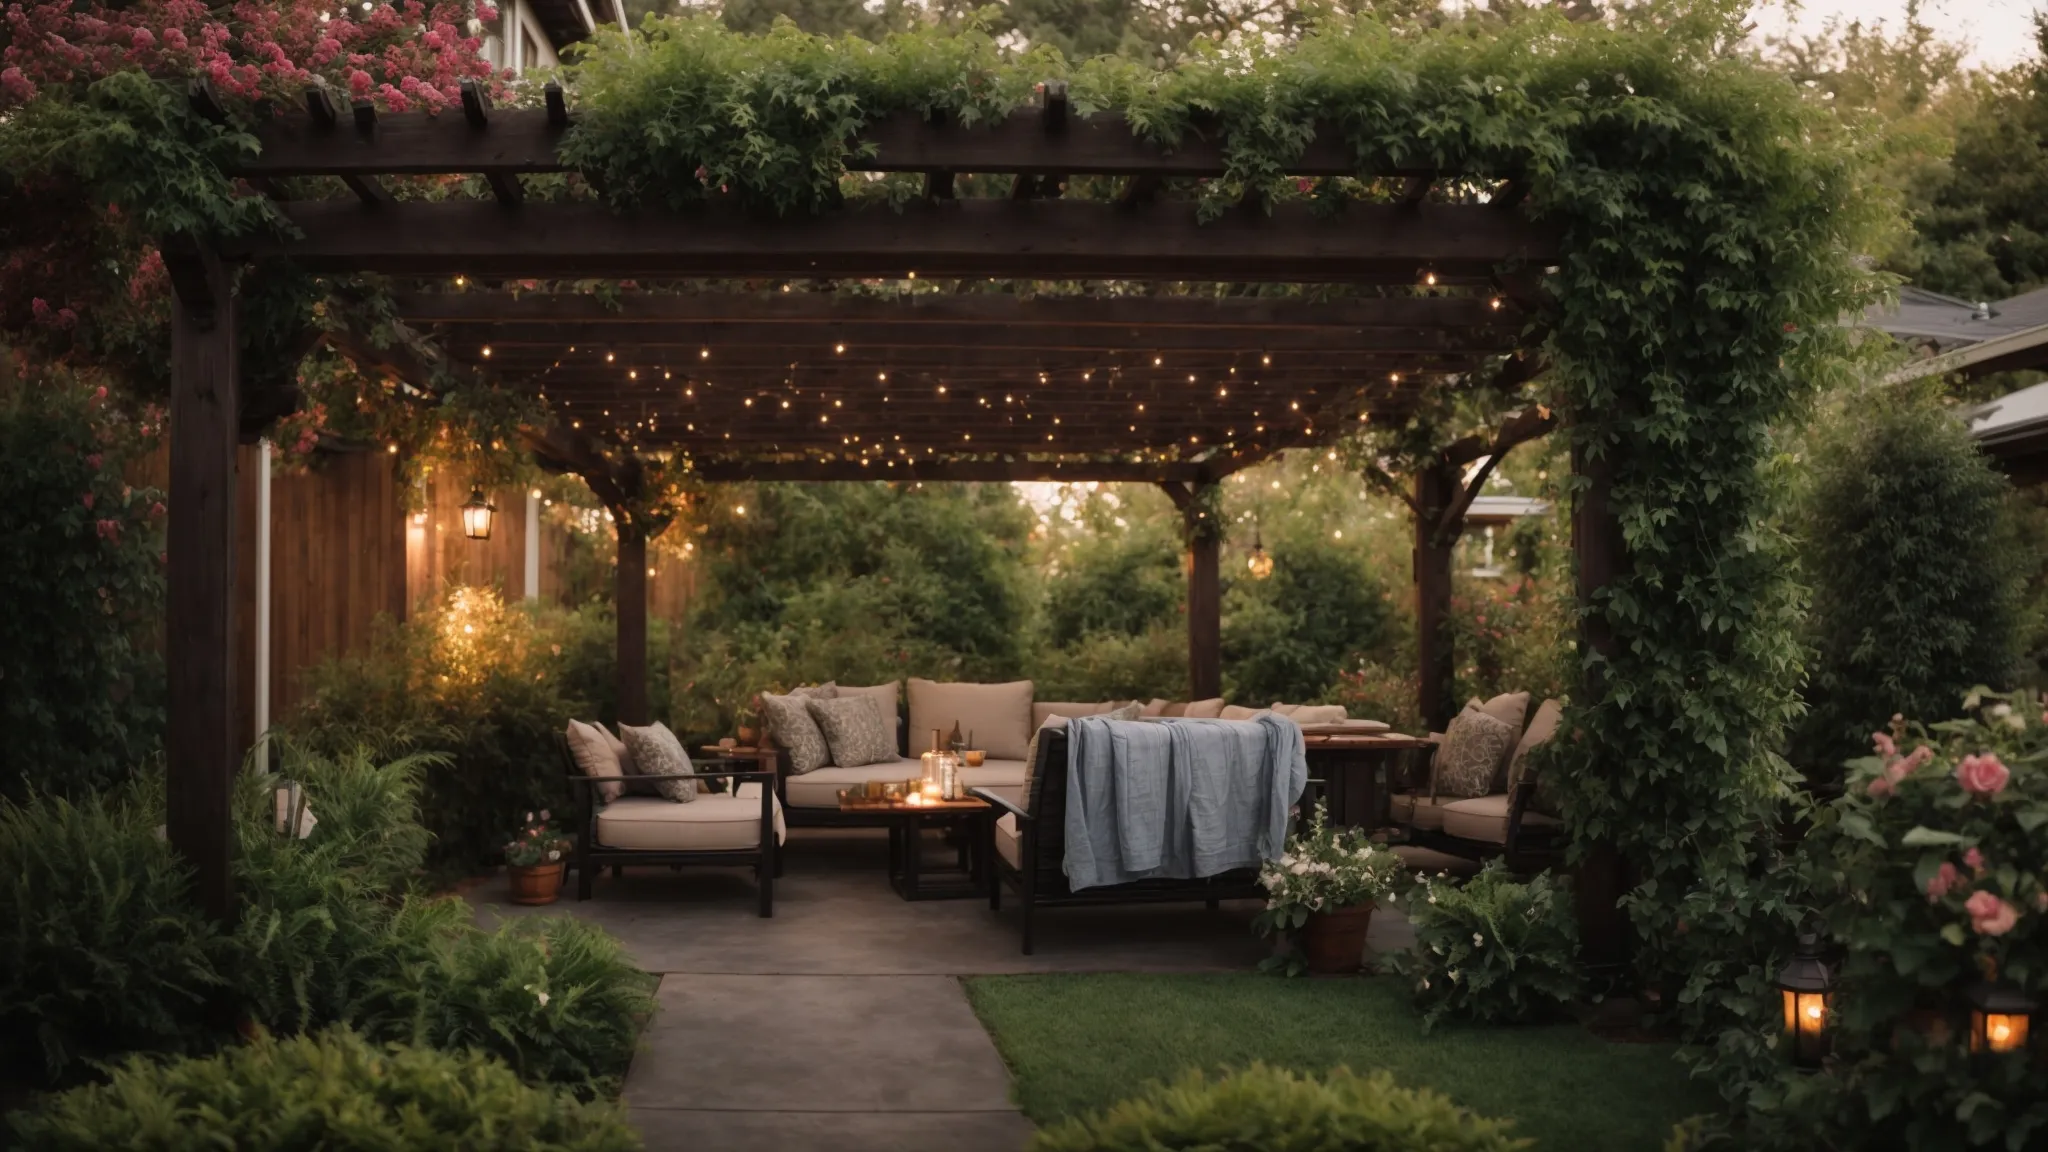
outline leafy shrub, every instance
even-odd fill
[[[136,1057],[115,1071],[109,1083],[76,1088],[10,1119],[16,1137],[24,1146],[59,1152],[70,1149],[145,1148],[174,1152],[219,1148],[381,1150],[399,1147],[605,1152],[640,1148],[639,1138],[616,1106],[583,1103],[555,1090],[526,1086],[502,1063],[480,1054],[377,1047],[344,1029],[313,1036],[257,1040],[210,1057],[155,1063]]]
[[[1792,1074],[1779,1058],[1747,1096],[1750,1144],[1762,1148],[1846,1147],[1936,1149],[2037,1147],[2048,1127],[2048,1066],[2024,1054],[1972,1056],[1958,1027],[1970,986],[1993,977],[2040,1001],[2048,1000],[2048,821],[2048,719],[2038,694],[1971,695],[1966,718],[1925,727],[1901,721],[1876,735],[1877,754],[1850,763],[1847,793],[1823,809],[1804,850],[1828,931],[1840,953],[1832,1020],[1834,1059],[1818,1074]]]
[[[587,1098],[616,1095],[635,1048],[639,1031],[652,1012],[655,978],[635,968],[616,939],[597,928],[566,916],[518,920],[493,933],[474,929],[441,933],[429,951],[385,972],[350,1017],[354,1026],[375,1037],[445,1049],[474,1048],[503,1060],[529,1082],[564,1086]],[[445,904],[466,912],[459,900]]]
[[[1893,715],[1945,715],[1972,685],[2011,683],[2018,657],[2020,573],[2026,550],[2018,545],[2006,501],[2009,488],[1929,382],[1858,394],[1813,450],[1812,484],[1806,496],[1804,564],[1814,591],[1808,629],[1814,654],[1806,695],[1810,707],[1792,742],[1793,760],[1813,778],[1837,780],[1839,765],[1865,748],[1871,726]]]
[[[1454,699],[1489,698],[1502,692],[1529,691],[1534,701],[1565,694],[1576,673],[1570,644],[1573,614],[1569,580],[1544,583],[1518,576],[1503,580],[1461,579],[1452,598],[1449,626],[1458,663]]]
[[[1046,640],[1058,648],[1070,647],[1097,633],[1133,638],[1177,620],[1186,594],[1178,554],[1171,539],[1164,536],[1121,533],[1092,535],[1066,550],[1057,573],[1046,580],[1043,626]]]
[[[214,929],[190,909],[191,871],[158,834],[159,811],[125,790],[77,800],[32,795],[25,803],[0,798],[0,1067],[8,1080],[56,1084],[79,1075],[83,1063],[127,1052],[181,1052],[200,1042],[196,1027],[207,1004],[226,984],[215,962],[221,943]]]
[[[1416,670],[1397,672],[1377,662],[1362,662],[1355,670],[1343,672],[1328,696],[1329,702],[1345,705],[1349,717],[1382,720],[1399,732],[1420,732],[1425,730],[1420,713]]]
[[[1158,1152],[1180,1149],[1257,1149],[1261,1152],[1504,1152],[1527,1147],[1529,1142],[1509,1136],[1509,1123],[1477,1116],[1433,1091],[1400,1088],[1386,1072],[1360,1076],[1343,1067],[1318,1078],[1257,1064],[1212,1080],[1193,1070],[1171,1084],[1151,1086],[1145,1093],[1089,1117],[1069,1119],[1039,1132],[1031,1146],[1033,1152]]]
[[[1515,881],[1497,858],[1463,884],[1444,879],[1426,880],[1411,892],[1405,906],[1416,935],[1412,950],[1395,958],[1395,970],[1416,980],[1415,999],[1424,1010],[1425,1029],[1448,1017],[1484,1022],[1526,1021],[1568,1004],[1579,991],[1578,930],[1569,887],[1547,872],[1525,883]]]
[[[122,779],[155,749],[162,733],[162,661],[149,637],[160,617],[162,589],[159,494],[124,483],[123,466],[143,448],[143,430],[106,402],[107,389],[58,369],[36,369],[0,345],[0,493],[0,583],[10,607],[0,615],[0,721],[7,735],[8,755],[0,759],[0,793],[21,797],[30,788],[76,795]]]
[[[285,726],[294,739],[311,750],[334,755],[374,739],[385,753],[417,749],[441,754],[426,767],[422,805],[425,829],[433,836],[426,861],[433,867],[471,869],[497,861],[504,831],[529,809],[570,807],[556,735],[570,716],[594,713],[584,687],[563,681],[560,642],[543,628],[551,617],[520,605],[507,605],[488,589],[457,588],[442,607],[409,622],[382,628],[365,652],[308,670],[306,695]]]
[[[1088,701],[1120,699],[1182,698],[1188,691],[1188,645],[1185,626],[1176,621],[1130,636],[1107,630],[1088,634],[1069,647],[1042,646],[1027,667],[1038,699]]]
[[[1390,611],[1383,587],[1359,550],[1314,537],[1273,544],[1274,572],[1267,580],[1235,580],[1225,593],[1222,641],[1224,668],[1231,698],[1259,704],[1318,700],[1331,693],[1343,670],[1356,664],[1357,655],[1375,650],[1387,639]]]

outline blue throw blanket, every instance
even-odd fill
[[[1302,729],[1292,721],[1268,712],[1247,721],[1201,720],[1109,721],[1094,717],[1076,718],[1068,726],[1068,792],[1065,816],[1065,869],[1072,890],[1155,878],[1204,878],[1283,855],[1290,809],[1305,788],[1307,776]]]

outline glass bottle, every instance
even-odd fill
[[[942,731],[934,728],[931,732],[932,741],[930,750],[921,756],[922,774],[920,792],[928,799],[942,798],[944,791],[944,780],[948,770],[948,764],[953,758],[951,753],[944,749]]]

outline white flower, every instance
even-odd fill
[[[544,1008],[550,1001],[550,996],[548,992],[532,984],[524,986],[524,989],[535,994],[539,1005]]]
[[[550,850],[547,857],[548,861],[555,861],[560,859],[561,855],[560,850]]]
[[[1989,710],[1989,716],[1998,719],[2003,719],[2011,715],[2013,711],[2009,703],[2001,702],[1992,706]]]
[[[534,820],[535,816],[534,812],[530,811],[526,813],[525,819],[529,824]]]
[[[1430,981],[1426,978],[1422,979],[1420,987],[1424,990],[1428,990],[1431,986]]]
[[[1473,938],[1474,947],[1484,947],[1484,939],[1482,935],[1478,933],[1474,933]]]
[[[1454,968],[1448,970],[1447,975],[1452,982],[1457,982],[1459,978],[1459,971]]]

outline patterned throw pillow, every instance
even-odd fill
[[[1436,754],[1434,794],[1439,798],[1474,798],[1490,794],[1500,763],[1512,751],[1519,734],[1512,726],[1469,705],[1450,725]]]
[[[850,696],[836,699],[812,699],[807,701],[807,709],[827,743],[833,765],[844,768],[853,768],[897,759],[893,717],[885,717],[878,700],[871,696]]]
[[[650,777],[686,777],[694,774],[694,769],[678,738],[664,725],[658,722],[644,727],[620,725],[621,738],[632,752],[637,774]],[[697,796],[697,782],[691,779],[657,778],[648,781],[663,798],[680,803],[692,802]]]
[[[816,696],[777,695],[762,693],[760,699],[768,733],[778,746],[788,752],[791,775],[805,774],[830,764],[830,752],[825,738],[807,708],[807,702]]]

